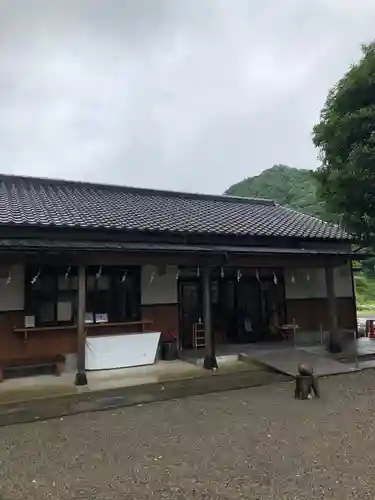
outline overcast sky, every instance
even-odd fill
[[[318,118],[328,90],[360,55],[360,44],[375,38],[375,0],[49,0],[0,0],[0,170],[4,172],[125,184],[138,186],[221,193],[231,184],[279,163],[304,168],[316,168],[318,154],[311,143],[311,128]]]

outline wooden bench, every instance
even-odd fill
[[[65,357],[62,355],[58,355],[51,357],[42,357],[27,359],[24,358],[0,361],[0,382],[4,381],[5,374],[11,372],[15,373],[19,372],[27,374],[27,372],[41,370],[45,368],[50,368],[55,375],[60,376],[64,368],[65,361]]]

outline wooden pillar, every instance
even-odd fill
[[[80,386],[87,385],[87,378],[85,368],[85,358],[86,336],[85,320],[86,310],[86,267],[81,265],[78,270],[78,304],[77,335],[78,341],[77,364],[78,369],[75,380],[75,385]]]
[[[202,275],[203,293],[203,317],[205,336],[205,349],[204,368],[212,370],[216,370],[218,368],[216,359],[215,355],[215,351],[213,339],[212,322],[211,292],[211,270],[209,266],[204,266]]]
[[[325,268],[325,273],[327,293],[328,311],[329,331],[330,333],[329,348],[331,352],[340,352],[342,349],[340,343],[338,328],[337,303],[334,288],[334,269],[331,265]]]

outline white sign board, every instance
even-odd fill
[[[140,366],[154,364],[156,357],[161,332],[149,332],[147,333],[128,333],[124,334],[87,337],[85,353],[86,370],[101,370]]]

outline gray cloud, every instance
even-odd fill
[[[372,39],[375,26],[375,2],[371,0],[282,0],[204,0],[2,0],[0,4],[0,165],[4,172],[100,181],[161,188],[214,192],[221,192],[232,183],[279,162],[312,169],[317,165],[316,154],[311,142],[311,128],[318,118],[328,90],[360,54],[360,44]]]

